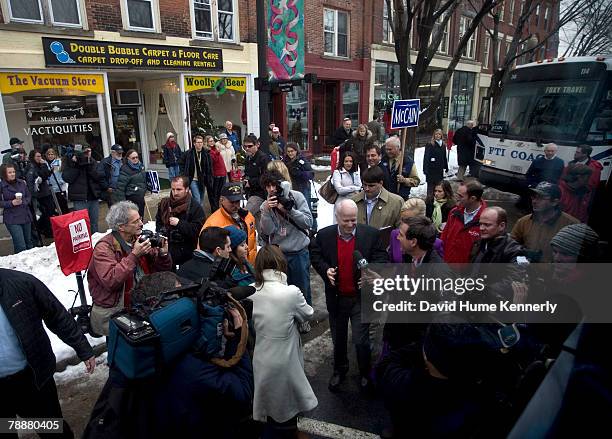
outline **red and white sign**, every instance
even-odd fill
[[[67,214],[50,218],[52,226],[56,249],[62,272],[67,276],[73,273],[87,269],[90,260],[93,253],[90,230],[90,222],[87,210],[80,210],[75,212],[71,212]]]

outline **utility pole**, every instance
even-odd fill
[[[268,129],[270,122],[270,110],[269,108],[271,87],[268,80],[267,61],[267,37],[265,0],[256,0],[257,30],[258,58],[258,77],[256,81],[256,88],[259,94],[260,146],[267,151],[269,143],[269,136]]]

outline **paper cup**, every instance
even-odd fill
[[[21,199],[23,195],[21,194],[23,193],[18,192],[15,194],[16,198],[17,199]]]

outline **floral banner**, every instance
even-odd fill
[[[304,0],[267,0],[267,9],[268,41],[267,53],[268,77],[271,82],[285,81],[304,78]]]

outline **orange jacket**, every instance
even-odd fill
[[[254,264],[257,252],[257,243],[255,223],[255,218],[251,213],[245,210],[241,209],[239,213],[244,224],[242,226],[235,221],[222,206],[220,208],[210,215],[202,227],[201,231],[208,227],[214,226],[218,227],[235,226],[239,227],[247,233],[248,256],[248,260],[253,266]],[[246,212],[246,216],[242,215]]]

